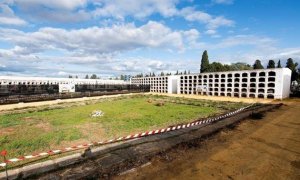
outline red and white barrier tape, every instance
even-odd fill
[[[227,113],[227,114],[212,118],[208,118],[204,120],[200,120],[185,124],[177,125],[166,128],[139,133],[132,135],[125,136],[117,138],[104,141],[95,142],[91,143],[64,148],[56,150],[49,150],[51,151],[24,156],[17,158],[7,159],[4,163],[0,163],[0,167],[5,167],[7,164],[34,158],[40,157],[49,156],[62,153],[90,147],[92,146],[108,144],[114,143],[116,142],[129,140],[152,135],[168,132],[191,127],[198,125],[211,123],[235,114],[243,110],[252,106],[253,105],[249,105],[249,106],[244,107],[232,112]]]

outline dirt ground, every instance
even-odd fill
[[[231,130],[225,130],[212,137],[202,142],[200,146],[173,151],[163,156],[155,158],[150,163],[135,169],[130,170],[114,178],[117,179],[300,179],[300,99],[290,99],[284,101],[285,105],[278,109],[267,113],[263,119],[257,120],[253,120],[249,119],[244,121],[235,128]]]

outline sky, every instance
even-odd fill
[[[207,50],[210,62],[219,62],[228,64],[238,62],[253,64],[256,59],[260,59],[265,67],[269,59],[280,60],[284,66],[287,58],[292,58],[300,64],[300,1],[296,0],[50,0],[0,0],[0,75],[61,77],[74,76],[84,77],[88,74],[96,74],[103,78],[118,76],[122,74],[133,75],[138,73],[161,72],[172,72],[188,70],[192,72],[199,72],[202,51]]]

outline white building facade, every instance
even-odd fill
[[[8,91],[7,90],[6,86],[11,86],[18,85],[23,86],[21,85],[30,86],[39,86],[48,85],[52,86],[53,85],[57,85],[59,90],[59,93],[71,92],[75,92],[75,85],[124,85],[128,85],[131,83],[121,80],[113,80],[93,79],[83,79],[63,78],[58,78],[38,77],[31,77],[11,76],[0,76],[0,93],[3,88],[1,87],[4,87],[4,91]]]
[[[13,76],[0,76],[0,85],[41,85],[46,84],[50,85],[69,84],[79,85],[84,84],[96,85],[101,84],[129,84],[128,82],[121,80],[114,80],[94,79],[85,79],[65,78],[58,78],[38,77],[31,77]]]
[[[150,91],[160,93],[187,94],[194,94],[214,96],[244,97],[251,98],[260,98],[281,99],[289,97],[290,92],[291,70],[287,68],[276,68],[272,69],[266,69],[222,72],[204,73],[181,75],[152,77],[132,78],[131,80],[131,84],[150,85]]]

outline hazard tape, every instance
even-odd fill
[[[73,146],[55,150],[51,150],[46,152],[39,153],[25,156],[22,156],[18,158],[7,159],[4,163],[0,163],[0,167],[4,167],[10,163],[13,163],[25,160],[28,160],[40,157],[44,157],[63,153],[81,149],[88,148],[92,146],[95,146],[108,144],[129,140],[143,137],[153,135],[164,133],[171,131],[188,128],[199,125],[203,124],[207,124],[226,118],[242,111],[252,106],[253,104],[250,105],[245,107],[243,107],[232,112],[227,113],[213,118],[208,118],[204,120],[199,120],[185,124],[177,125],[166,128],[156,130],[148,131],[131,135],[116,138],[108,140],[96,142]]]

